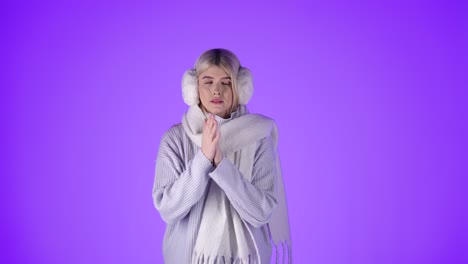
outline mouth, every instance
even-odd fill
[[[210,101],[211,103],[216,104],[221,104],[224,102],[222,100],[218,99],[214,99]]]

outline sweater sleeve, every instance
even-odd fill
[[[276,155],[272,139],[268,137],[261,140],[258,148],[255,154],[255,160],[253,166],[252,182],[249,182],[232,162],[225,158],[219,163],[215,170],[208,174],[219,186],[223,190],[233,206],[242,218],[256,228],[268,223],[274,209],[278,205],[276,189],[277,187],[276,162]]]
[[[154,205],[159,212],[163,220],[167,223],[172,223],[178,221],[187,215],[193,205],[196,204],[203,195],[209,180],[208,174],[213,168],[211,163],[202,152],[200,148],[193,159],[189,161],[186,168],[183,158],[183,144],[182,140],[169,130],[162,138],[159,149],[156,161],[155,176],[152,193]]]

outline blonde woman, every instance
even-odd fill
[[[155,207],[167,225],[163,243],[163,252],[165,263],[173,264],[190,263],[270,263],[272,252],[272,241],[276,251],[277,262],[281,255],[284,263],[291,263],[291,243],[287,210],[280,163],[277,151],[278,131],[275,122],[270,118],[257,114],[250,114],[246,106],[253,93],[253,84],[250,71],[241,65],[235,54],[225,49],[212,49],[205,52],[196,60],[195,67],[186,71],[182,81],[183,99],[189,107],[182,119],[182,123],[171,127],[162,137],[156,161],[155,178],[152,193]]]

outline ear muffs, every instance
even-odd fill
[[[193,68],[186,71],[183,76],[182,81],[182,93],[183,99],[186,104],[190,106],[199,104],[200,100],[198,94],[198,79],[195,71]],[[239,104],[246,105],[250,100],[253,94],[253,80],[252,75],[249,69],[244,67],[240,67],[237,78],[238,92]]]

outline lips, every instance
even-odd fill
[[[222,103],[223,101],[219,99],[214,99],[209,102],[216,103]]]

